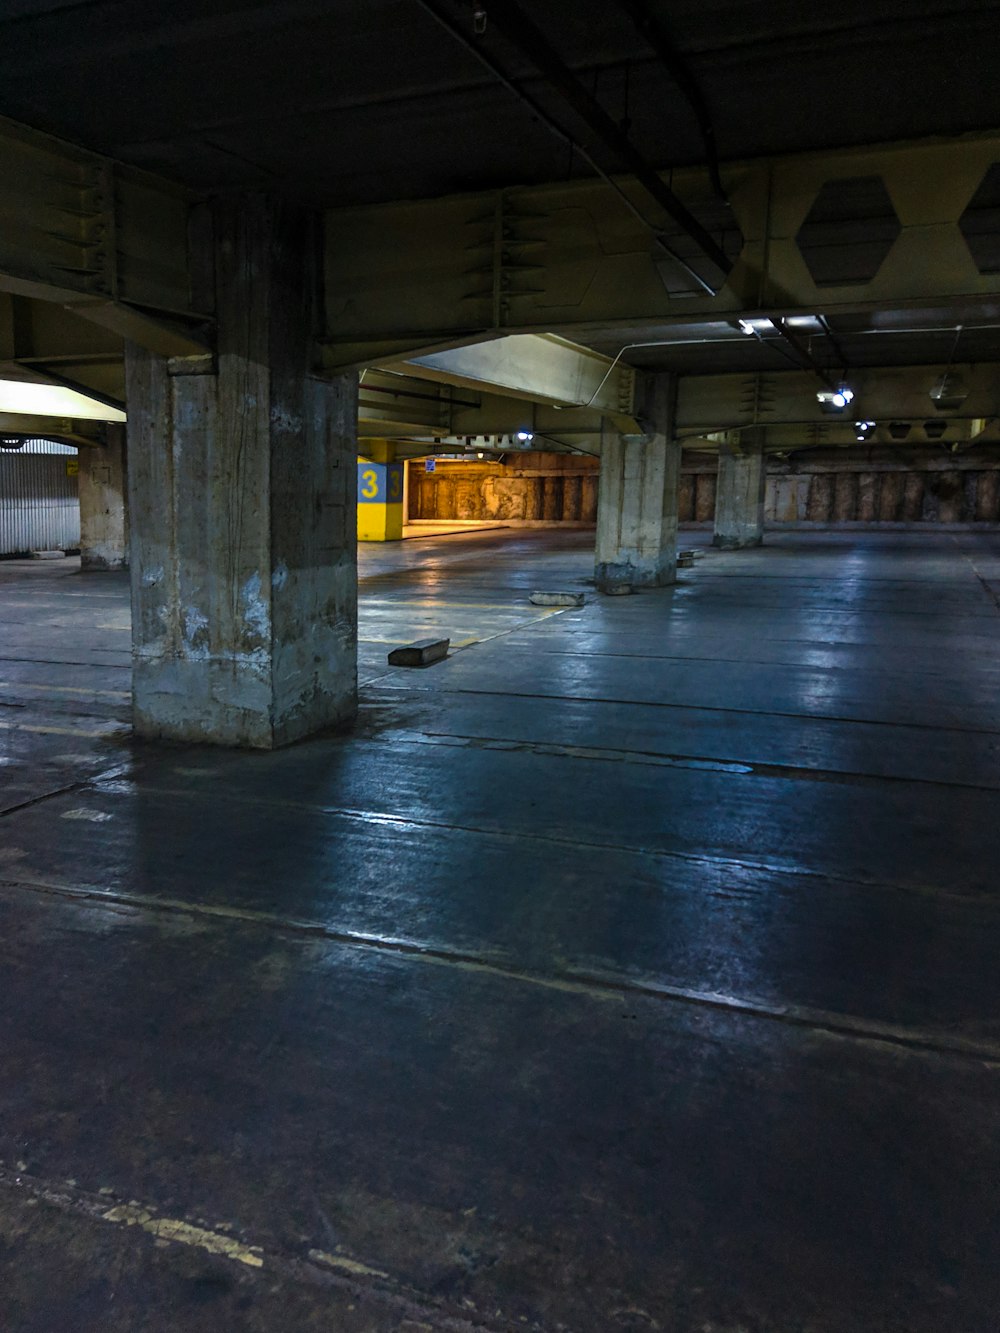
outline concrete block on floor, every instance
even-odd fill
[[[535,591],[530,594],[529,599],[530,604],[537,606],[564,607],[579,607],[584,605],[585,597],[583,593],[562,591]]]
[[[449,638],[439,640],[427,639],[389,651],[388,657],[388,665],[408,667],[420,667],[429,665],[446,657],[450,644]]]

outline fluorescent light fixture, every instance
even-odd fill
[[[739,318],[738,325],[742,333],[749,336],[762,333],[769,330],[773,331],[774,327],[773,321],[769,318]]]
[[[81,392],[61,386],[24,381],[0,379],[0,413],[115,422],[126,422],[125,412],[101,403]]]

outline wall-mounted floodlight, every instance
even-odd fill
[[[817,400],[824,412],[831,413],[841,413],[854,399],[854,391],[846,386],[841,386],[835,390],[826,390],[817,392]]]

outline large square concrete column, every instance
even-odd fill
[[[79,449],[78,485],[81,534],[81,571],[121,570],[128,565],[128,509],[126,495],[126,475],[125,426],[117,424],[108,424],[105,445]]]
[[[676,581],[677,516],[681,447],[673,432],[675,385],[672,375],[658,374],[649,377],[644,411],[640,414],[648,431],[642,435],[627,435],[604,429],[602,440],[597,522],[595,580],[599,589],[620,586],[662,586]]]
[[[311,373],[318,305],[317,232],[306,213],[254,196],[217,207],[214,218],[214,277],[218,345],[217,356],[169,361],[131,343],[126,350],[132,543],[133,691],[135,729],[142,735],[268,749],[353,718],[356,707],[356,375],[326,381]]]
[[[762,428],[742,432],[739,446],[734,448],[720,443],[713,544],[719,547],[733,549],[760,545],[763,540],[766,473],[765,432]]]

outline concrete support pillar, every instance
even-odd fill
[[[719,547],[733,549],[760,545],[763,539],[766,472],[765,430],[743,431],[739,449],[720,444],[713,544]]]
[[[681,447],[673,432],[674,388],[672,377],[660,374],[650,377],[645,416],[649,431],[643,435],[623,435],[607,430],[603,432],[597,520],[595,581],[600,589],[623,584],[635,586],[660,586],[676,581],[677,512]]]
[[[135,729],[148,736],[269,749],[354,717],[356,706],[356,375],[326,381],[311,374],[317,311],[317,230],[308,214],[257,196],[218,205],[213,224],[214,284],[218,342],[217,357],[168,360],[130,343],[126,347],[132,538],[133,692]]]
[[[104,447],[80,448],[78,473],[81,535],[81,571],[123,570],[128,564],[128,519],[125,426],[109,423]]]

